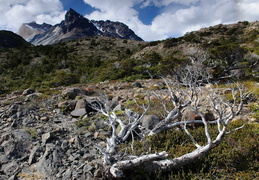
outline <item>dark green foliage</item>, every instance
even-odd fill
[[[170,54],[162,59],[157,67],[157,72],[158,74],[163,76],[170,75],[174,75],[178,74],[182,67],[183,67],[189,63],[188,59],[184,56],[178,51],[175,51]]]
[[[1,90],[8,91],[31,87],[49,87],[67,85],[81,82],[83,83],[117,79],[122,79],[134,75],[135,60],[128,60],[132,53],[138,49],[141,44],[134,46],[129,41],[112,39],[100,37],[100,38],[93,37],[84,40],[67,42],[68,43],[61,43],[53,45],[29,47],[24,48],[12,49],[0,52],[0,76],[3,80],[1,86]],[[116,67],[115,63],[120,65]]]
[[[149,42],[148,46],[154,46],[158,45],[161,41],[151,41],[153,42]]]
[[[208,36],[212,35],[212,32],[208,31],[203,31],[198,33],[200,37],[201,36]]]
[[[80,79],[78,75],[73,73],[69,73],[62,71],[58,71],[54,76],[52,81],[48,82],[50,83],[49,86],[53,86],[56,87],[65,85],[66,86],[71,84],[75,84],[80,82]]]
[[[178,37],[180,38],[170,38],[163,41],[163,47],[166,48],[174,47],[180,44],[184,38],[182,37]]]
[[[212,56],[215,60],[222,61],[221,67],[222,66],[223,66],[227,68],[230,67],[234,66],[234,65],[239,63],[243,61],[244,56],[245,52],[245,49],[239,46],[238,44],[222,42],[221,45],[214,48],[210,51]]]
[[[23,38],[16,34],[10,31],[6,31],[2,30],[0,32],[0,49],[3,48],[12,48],[22,46],[30,46],[30,43],[26,42]]]
[[[185,66],[191,63],[188,54],[191,48],[201,48],[209,53],[209,58],[203,62],[205,66],[209,67],[213,76],[213,80],[219,80],[232,74],[232,70],[236,70],[240,71],[239,75],[226,80],[249,79],[258,80],[258,62],[258,57],[253,55],[259,54],[258,32],[259,30],[255,28],[249,28],[256,25],[246,22],[240,22],[231,26],[219,25],[208,28],[204,28],[199,31],[188,33],[183,37],[167,39],[163,41],[145,42],[137,42],[129,40],[109,38],[107,37],[94,37],[64,42],[58,44],[45,46],[35,46],[21,47],[14,49],[0,49],[0,65],[1,91],[11,91],[17,89],[32,87],[42,87],[64,85],[69,85],[75,83],[86,83],[103,81],[108,80],[121,80],[130,81],[145,78],[156,78],[159,76],[176,75],[183,70]],[[56,72],[66,72],[66,78],[59,80],[60,76]],[[253,54],[247,58],[247,54]],[[75,80],[70,79],[75,76]]]
[[[162,58],[157,52],[153,51],[149,53],[144,55],[142,59],[139,61],[138,61],[140,65],[148,67],[153,67],[157,66],[159,62],[160,62]]]
[[[259,153],[258,149],[259,145],[258,136],[259,128],[258,124],[248,124],[242,129],[234,132],[226,136],[222,143],[217,147],[210,151],[204,158],[178,169],[174,169],[170,172],[158,172],[148,175],[150,179],[223,179],[254,179],[259,178]],[[164,150],[169,153],[169,158],[174,158],[195,150],[195,147],[190,140],[184,131],[178,130],[170,130],[151,137],[145,142],[137,142],[134,148],[134,153],[139,155],[151,149],[153,153],[156,152],[160,152]],[[198,142],[201,144],[206,143],[206,139],[204,133],[204,129],[202,127],[190,131]],[[217,127],[215,126],[210,127],[210,132],[214,138],[217,134]],[[236,127],[240,126],[243,122],[233,122],[230,128]]]
[[[200,43],[202,41],[202,37],[197,35],[193,32],[189,32],[191,33],[187,33],[187,34],[183,36],[183,40],[187,42],[194,43]]]

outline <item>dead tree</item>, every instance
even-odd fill
[[[232,98],[229,100],[222,96],[222,89],[216,88],[210,88],[199,86],[193,77],[192,81],[186,81],[187,85],[184,87],[179,86],[175,82],[168,79],[164,79],[167,88],[164,90],[153,92],[161,102],[166,113],[165,117],[151,130],[147,130],[140,126],[140,122],[144,115],[148,112],[150,105],[150,101],[145,105],[138,105],[144,110],[141,115],[130,110],[126,109],[123,119],[117,116],[113,110],[106,106],[96,106],[95,109],[107,117],[106,123],[111,127],[112,131],[111,135],[106,142],[106,149],[98,146],[97,147],[103,155],[103,164],[106,170],[106,175],[115,178],[120,178],[124,176],[124,170],[134,169],[141,166],[145,171],[150,172],[160,169],[160,170],[167,171],[183,166],[203,157],[209,151],[219,145],[222,141],[224,136],[231,132],[243,127],[241,127],[227,131],[227,128],[235,116],[237,116],[242,110],[244,99],[249,95],[238,84],[231,89]],[[138,156],[125,153],[123,154],[118,151],[118,145],[125,143],[130,135],[132,138],[131,145],[134,146],[134,137],[133,132],[138,129],[142,130],[139,134],[143,140],[148,136],[159,133],[166,130],[180,126],[184,127],[183,129],[190,138],[196,148],[195,150],[176,158],[168,159],[168,154],[164,151],[157,153]],[[203,124],[206,137],[206,141],[205,145],[201,145],[197,142],[188,129],[187,125],[192,123],[199,123]],[[194,120],[182,121],[182,112],[187,108],[189,108],[200,116],[201,120]],[[169,95],[171,103],[173,103],[173,109],[167,109],[167,105],[161,96],[165,93]],[[218,133],[216,137],[212,138],[209,124],[212,123],[217,125]],[[206,109],[209,109],[215,118],[215,121],[206,121]],[[108,104],[107,100],[105,103]]]

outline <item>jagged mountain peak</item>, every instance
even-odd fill
[[[126,25],[120,22],[113,22],[108,20],[106,21],[91,21],[75,11],[75,10],[71,8],[65,15],[65,19],[58,24],[49,28],[41,30],[38,32],[41,25],[37,25],[37,22],[28,23],[30,27],[30,32],[28,28],[20,28],[18,34],[25,38],[31,43],[35,45],[44,45],[56,43],[61,41],[65,41],[87,37],[96,36],[103,36],[114,37],[140,41],[144,41],[139,37]],[[23,33],[28,31],[30,35],[28,39],[28,33]],[[26,34],[27,38],[22,35]]]
[[[139,41],[143,41],[140,37],[136,36],[134,32],[126,25],[123,23],[119,22],[115,22],[108,20],[104,21],[104,20],[97,21],[93,20],[92,21],[99,30],[107,36],[111,36],[120,38],[129,39],[133,39]]]
[[[65,15],[65,23],[69,23],[77,21],[84,18],[84,17],[71,8],[70,9]]]
[[[70,9],[66,14],[65,16],[65,20],[60,23],[60,27],[61,27],[63,33],[70,33],[71,31],[78,32],[80,31],[82,35],[89,36],[99,35],[97,28],[86,18],[81,15],[71,8]]]

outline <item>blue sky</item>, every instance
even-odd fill
[[[100,20],[107,20],[123,22],[127,25],[140,37],[147,41],[161,40],[171,37],[178,37],[183,35],[188,32],[211,26],[218,24],[226,24],[235,23],[239,21],[254,21],[259,20],[259,0],[0,0],[0,30],[3,29],[17,32],[22,23],[26,23],[34,21],[40,24],[44,22],[54,25],[64,20],[65,13],[71,8],[89,19]]]
[[[138,10],[138,16],[141,21],[146,25],[150,25],[151,24],[153,19],[160,13],[161,9],[161,8],[154,6],[148,6],[144,8],[139,6],[141,4],[137,4],[133,7],[137,12]],[[67,11],[71,8],[75,10],[79,13],[83,15],[90,14],[95,11],[98,10],[84,2],[83,0],[61,0],[61,1],[63,4],[65,10]]]
[[[92,7],[87,4],[82,0],[61,0],[62,3],[64,7],[64,10],[68,11],[71,8],[75,10],[79,13],[83,15],[88,14],[89,14],[95,10],[96,10],[96,9]]]

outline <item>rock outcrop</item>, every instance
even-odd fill
[[[17,33],[18,35],[22,36],[25,40],[29,42],[36,36],[44,33],[49,30],[52,26],[52,25],[44,23],[42,24],[38,24],[34,21],[35,22],[27,23],[22,24]]]
[[[62,88],[62,93],[48,97],[32,89],[27,89],[23,91],[17,91],[0,98],[0,179],[46,179],[50,180],[55,179],[70,179],[97,179],[102,177],[102,165],[103,161],[101,152],[95,146],[105,147],[106,138],[110,136],[110,130],[104,130],[106,126],[104,121],[90,105],[95,103],[95,107],[102,105],[95,93],[101,89],[105,92],[113,96],[111,107],[118,111],[122,111],[125,100],[134,98],[134,92],[140,89],[129,83],[117,83],[113,85],[107,84],[100,84],[92,85],[91,88],[85,87],[78,87]],[[130,87],[131,85],[132,89],[124,89],[124,86]],[[116,91],[115,95],[111,94]]]

